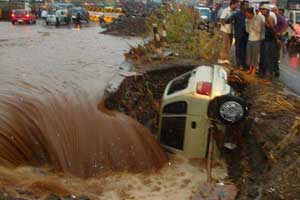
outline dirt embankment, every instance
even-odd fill
[[[233,127],[229,127],[225,140],[237,144],[237,149],[231,150],[223,149],[224,156],[228,163],[228,170],[230,178],[238,185],[240,190],[238,199],[297,199],[300,195],[300,139],[299,126],[293,125],[300,114],[300,98],[292,94],[280,83],[275,79],[272,84],[266,84],[259,80],[244,74],[248,84],[242,96],[247,100],[250,105],[250,113],[246,121],[238,126]],[[173,69],[154,71],[146,73],[142,76],[125,78],[118,91],[108,97],[105,102],[107,107],[123,112],[136,119],[145,125],[153,132],[157,131],[158,125],[158,116],[161,99],[166,84],[175,77],[191,69],[191,68],[182,67]]]
[[[242,161],[242,167],[244,172],[242,181],[248,184],[242,184],[241,191],[241,199],[253,199],[253,197],[262,197],[259,199],[297,199],[300,195],[300,130],[299,126],[300,108],[300,98],[289,92],[281,83],[276,80],[271,84],[265,84],[260,81],[253,79],[249,81],[249,85],[245,93],[247,99],[251,106],[250,114],[248,118],[247,126],[244,127],[245,132],[241,132],[243,140]]]
[[[110,24],[109,24],[105,26],[106,30],[101,33],[108,34],[118,36],[141,36],[146,34],[147,30],[146,23],[146,19],[145,17],[133,16],[123,16],[118,19]]]

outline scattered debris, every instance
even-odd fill
[[[237,146],[238,145],[228,142],[226,143],[224,143],[224,147],[225,147],[231,150],[235,149]]]

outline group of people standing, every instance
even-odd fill
[[[230,64],[231,49],[233,37],[235,41],[235,53],[236,67],[241,70],[248,71],[249,74],[255,74],[260,77],[265,79],[266,81],[270,81],[273,76],[280,76],[279,70],[280,52],[284,34],[287,32],[288,27],[288,23],[283,14],[282,9],[280,13],[279,10],[276,6],[272,6],[267,4],[263,4],[258,8],[249,7],[249,1],[244,1],[240,2],[237,0],[231,0],[230,5],[222,11],[220,18],[222,38],[223,42],[219,62],[221,64]],[[240,5],[240,10],[236,10]]]

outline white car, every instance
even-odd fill
[[[211,20],[211,12],[210,8],[206,7],[201,7],[198,6],[194,7],[195,10],[199,12],[200,19],[206,22],[210,22]]]
[[[204,158],[207,154],[208,137],[210,127],[214,126],[218,126],[220,130],[225,130],[226,125],[232,125],[241,122],[247,116],[248,108],[244,100],[236,96],[232,88],[228,83],[227,73],[223,67],[218,65],[212,66],[201,66],[174,79],[168,83],[163,96],[161,109],[160,113],[159,138],[161,144],[171,151],[180,152],[189,157],[199,157]]]
[[[52,12],[52,10],[48,12],[46,19],[46,24],[48,25],[52,24],[53,25],[69,24],[68,15],[68,11],[65,9],[60,9],[56,11],[53,10]],[[56,18],[58,17],[58,22]]]

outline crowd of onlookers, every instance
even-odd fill
[[[272,77],[281,75],[279,73],[280,51],[283,40],[283,36],[286,34],[288,27],[288,23],[283,14],[284,10],[280,9],[280,10],[274,5],[262,4],[257,8],[249,7],[249,1],[244,1],[240,2],[237,0],[231,0],[230,5],[222,11],[220,18],[221,24],[222,41],[223,41],[219,62],[221,64],[230,64],[231,46],[234,37],[235,53],[235,59],[236,67],[242,70],[248,71],[249,74],[255,74],[260,77],[265,79],[266,81],[270,81]]]

